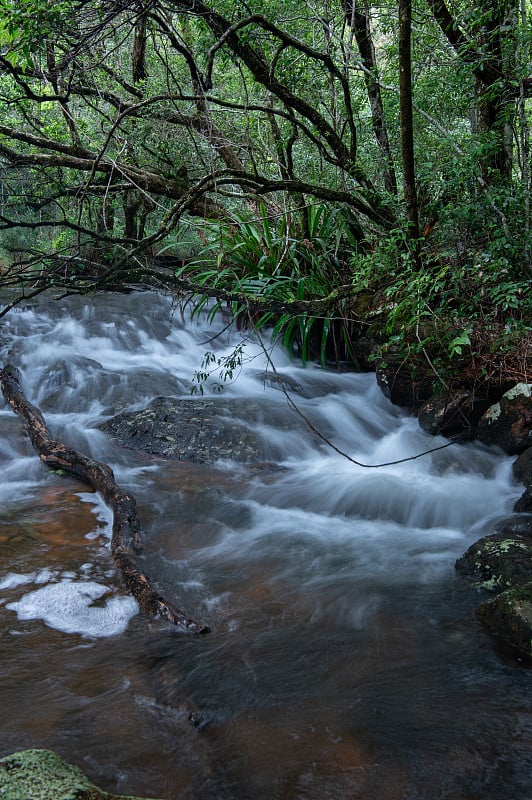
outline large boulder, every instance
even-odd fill
[[[519,454],[532,445],[532,384],[519,383],[503,395],[500,402],[490,407],[481,418],[478,428],[478,438],[485,443],[491,445],[497,445],[510,455]]]
[[[532,517],[515,515],[498,524],[496,533],[482,538],[473,544],[456,562],[456,567],[459,572],[471,578],[480,587],[496,593],[532,581]]]
[[[52,751],[40,749],[29,749],[6,756],[0,760],[0,797],[6,800],[135,800],[135,798],[120,796],[103,791],[93,784],[79,768],[68,763]]]
[[[528,659],[532,658],[532,516],[516,514],[499,524],[495,533],[474,543],[456,563],[457,569],[474,580],[479,587],[498,594],[481,604],[476,614],[490,633]]]
[[[309,434],[301,421],[283,404],[277,408],[261,406],[259,402],[240,398],[213,397],[189,398],[156,397],[144,410],[120,413],[103,423],[100,428],[125,448],[140,451],[170,459],[200,463],[214,463],[219,460],[231,460],[248,464],[262,464],[277,456],[276,445],[260,435],[260,425],[274,424],[278,428],[292,432],[300,430],[302,435],[308,438]]]

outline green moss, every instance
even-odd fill
[[[484,549],[489,553],[508,553],[512,549],[528,550],[528,546],[525,544],[514,539],[506,539],[502,541],[492,542],[484,542]]]
[[[476,585],[480,588],[484,589],[488,591],[494,592],[500,589],[502,585],[501,576],[494,576],[486,580],[480,582]]]
[[[476,612],[478,616],[489,631],[494,635],[521,653],[528,660],[532,660],[532,582],[528,584],[506,590],[495,598],[480,605]]]
[[[9,755],[0,760],[0,797],[4,800],[135,800],[135,798],[120,797],[103,791],[93,784],[78,767],[65,763],[55,752],[39,749],[30,749]]]
[[[518,604],[522,606],[529,606],[532,611],[532,584],[525,584],[527,585],[515,587],[506,591],[504,594],[504,598],[507,605],[514,605]]]

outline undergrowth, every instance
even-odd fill
[[[370,340],[373,358],[383,364],[392,351],[396,361],[408,362],[412,374],[432,372],[435,385],[476,387],[532,381],[530,361],[532,306],[527,238],[489,224],[474,238],[470,233],[466,243],[458,242],[453,213],[441,220],[437,234],[421,241],[422,267],[418,270],[410,254],[404,228],[399,227],[374,242],[360,243],[352,233],[346,213],[323,204],[308,205],[302,214],[288,213],[273,220],[263,205],[256,217],[239,216],[212,225],[197,256],[177,270],[176,278],[187,282],[193,315],[205,310],[211,320],[221,311],[231,316],[239,327],[272,328],[273,337],[304,362],[312,359],[322,364],[347,360],[357,366],[360,339]]]

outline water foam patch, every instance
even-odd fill
[[[112,535],[112,531],[113,517],[112,512],[102,499],[99,494],[87,492],[77,492],[77,496],[81,499],[81,501],[90,505],[92,513],[96,516],[96,521],[102,525],[87,534],[85,538],[90,539],[95,539],[101,536],[111,539]]]
[[[34,583],[40,584],[49,582],[53,578],[53,573],[47,569],[43,569],[36,573],[25,574],[13,573],[7,573],[4,577],[0,579],[0,590],[15,588],[19,586]]]
[[[35,573],[25,575],[13,573],[9,573],[0,580],[0,590],[11,589],[34,582],[35,578]]]
[[[138,613],[138,605],[131,596],[112,596],[105,600],[101,600],[109,591],[109,587],[92,581],[82,582],[75,582],[69,579],[65,579],[57,583],[49,584],[25,595],[19,600],[6,605],[7,609],[16,612],[20,620],[41,619],[47,626],[66,633],[73,633],[96,638],[118,635],[125,631],[131,618]],[[94,603],[100,599],[99,605]]]

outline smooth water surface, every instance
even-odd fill
[[[218,325],[186,321],[168,298],[141,293],[69,299],[13,309],[0,327],[1,363],[14,362],[21,370],[25,393],[44,413],[54,436],[112,466],[118,482],[137,496],[145,543],[141,564],[165,596],[191,616],[207,623],[213,632],[201,637],[185,636],[139,615],[134,602],[124,593],[109,554],[110,514],[98,497],[73,480],[49,473],[34,454],[20,423],[3,400],[0,409],[0,695],[0,756],[25,747],[48,747],[82,767],[95,782],[110,791],[164,798],[392,800],[509,800],[532,797],[532,728],[528,669],[498,651],[477,624],[473,611],[483,597],[454,573],[455,558],[508,513],[521,490],[511,482],[511,460],[478,445],[455,445],[419,459],[376,469],[357,466],[323,443],[316,430],[359,463],[374,465],[409,457],[445,442],[422,434],[414,420],[387,402],[370,376],[299,367],[278,349],[272,352],[275,373],[259,342],[247,342],[241,374],[222,391],[228,402],[253,401],[257,417],[241,421],[258,438],[263,456],[260,464],[174,462],[124,450],[96,427],[118,411],[143,408],[155,395],[177,396],[189,401],[193,377],[208,349],[218,357],[232,352],[242,335]],[[304,416],[291,410],[282,384]],[[218,375],[204,387],[207,397]]]

